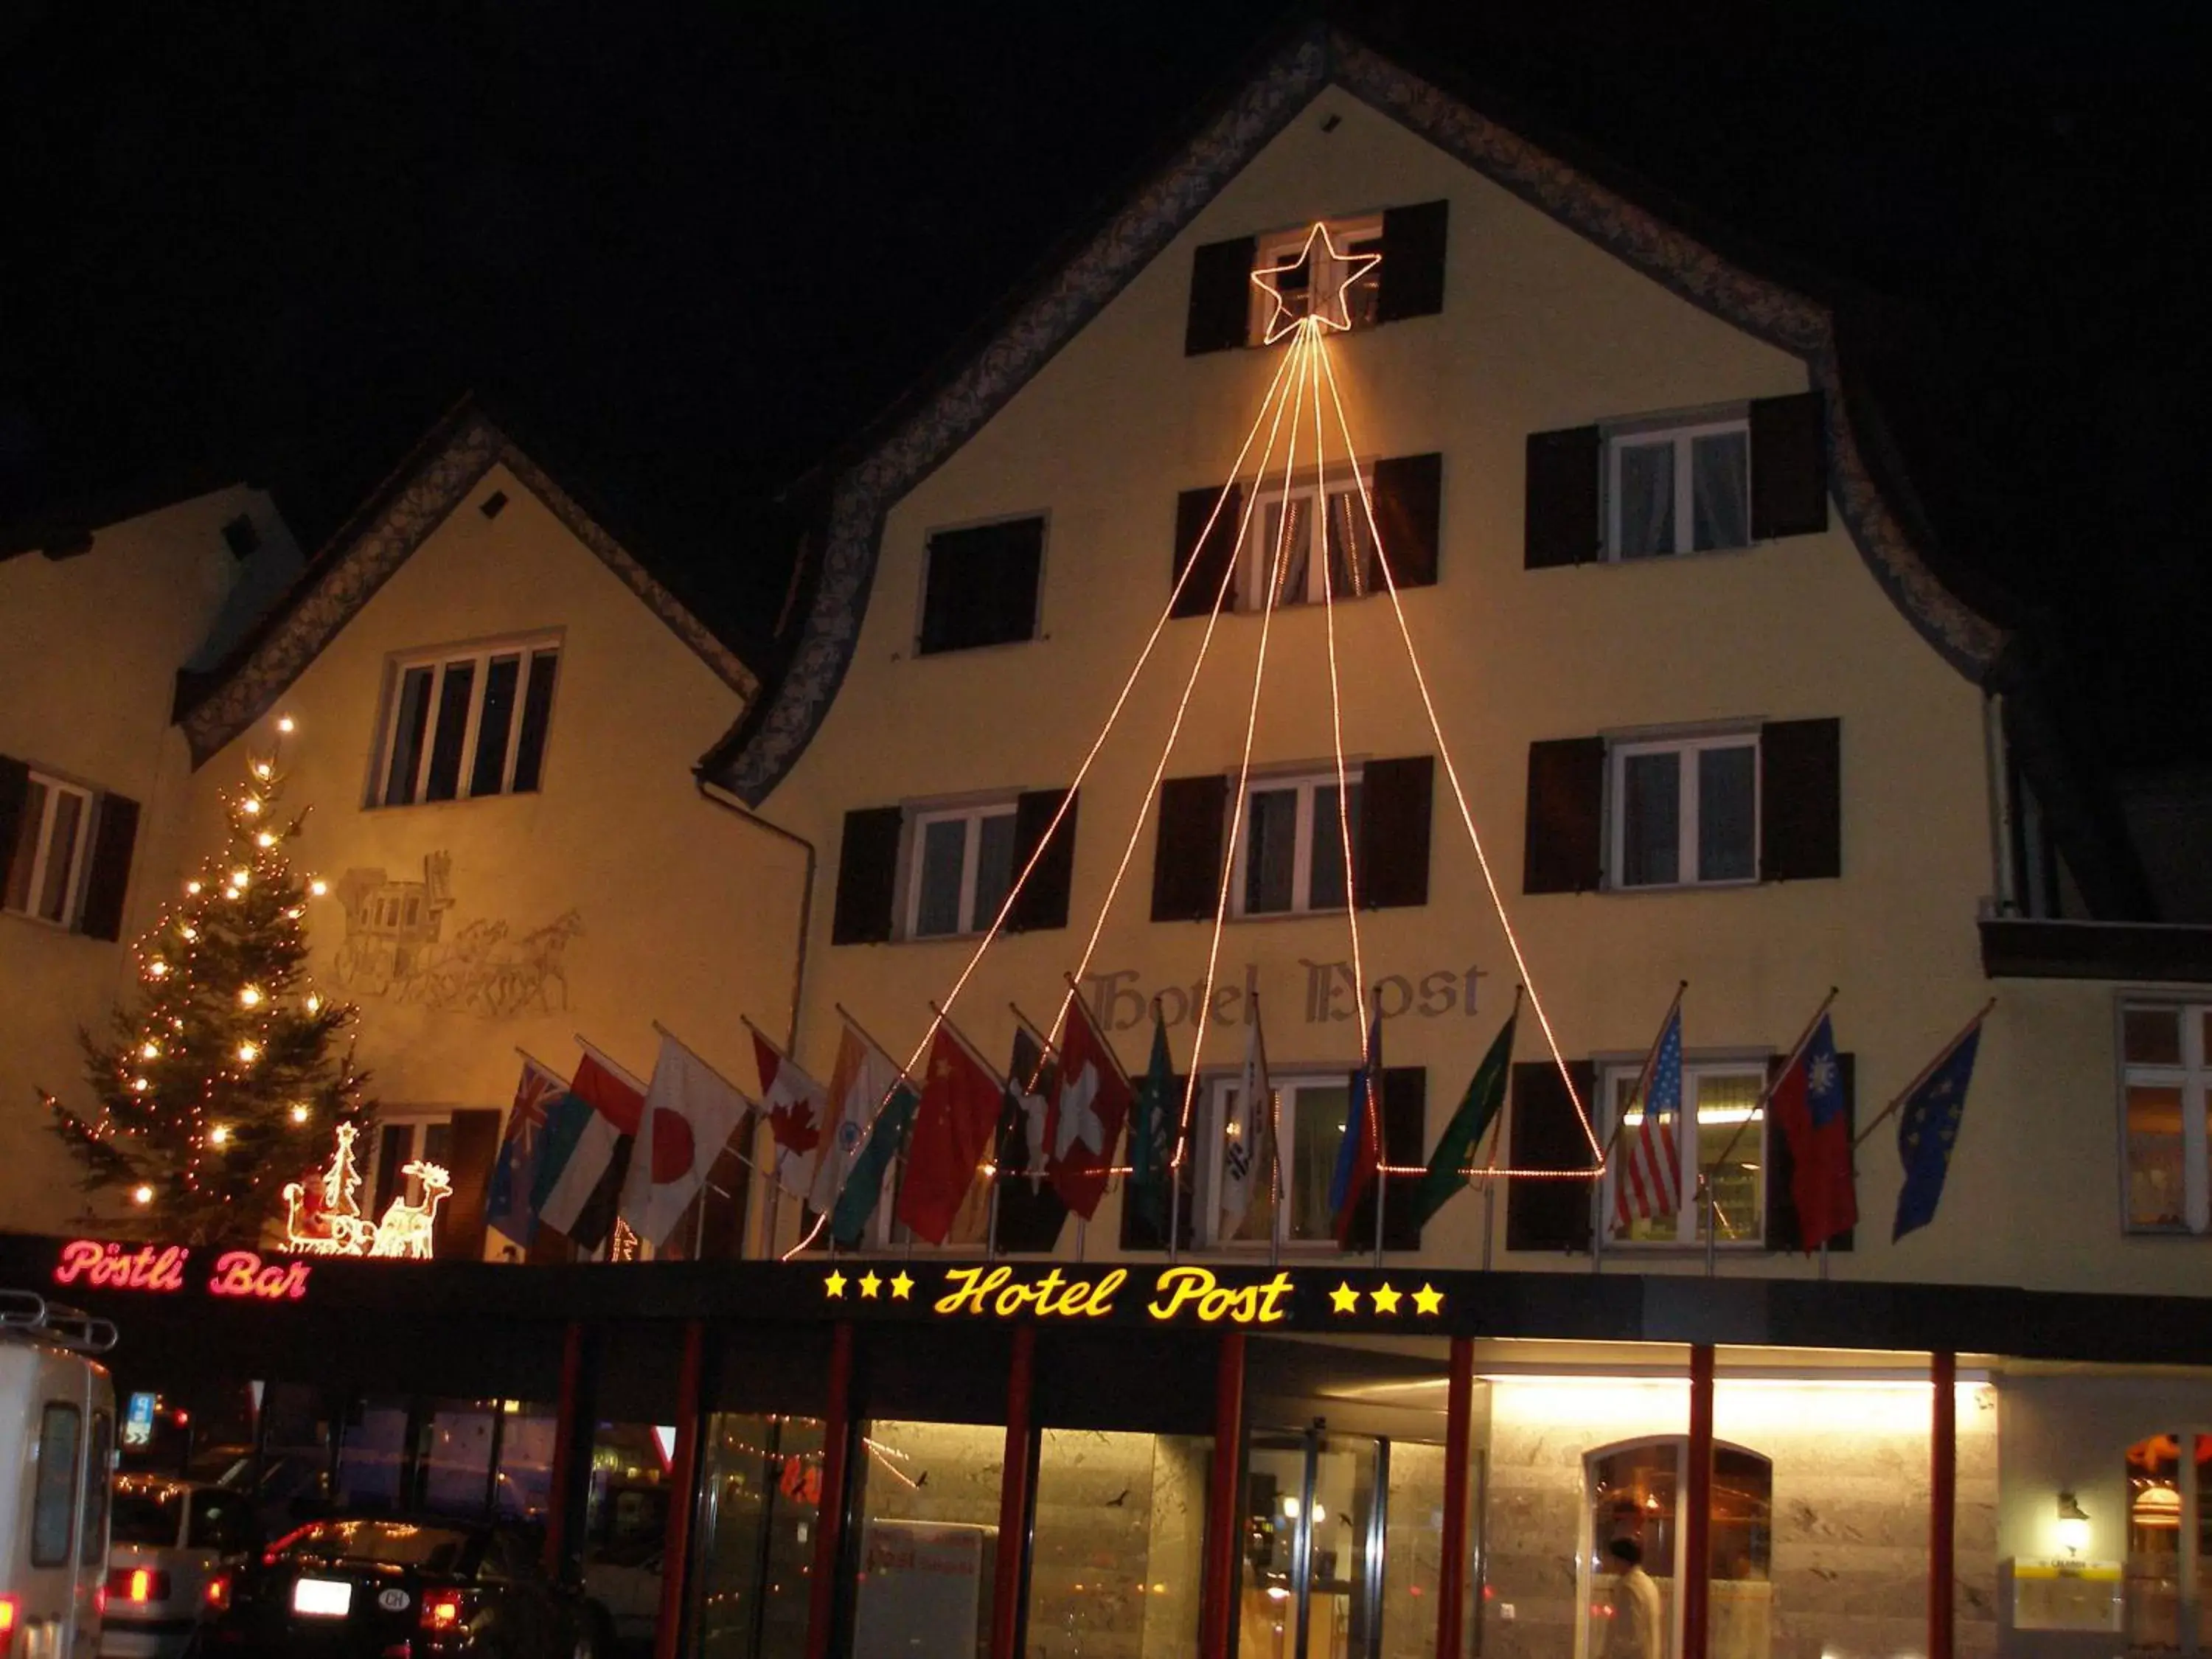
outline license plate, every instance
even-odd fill
[[[293,1612],[302,1616],[343,1618],[349,1613],[353,1586],[349,1582],[302,1577],[295,1583],[292,1602]]]

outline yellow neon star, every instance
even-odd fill
[[[1381,254],[1339,252],[1325,224],[1316,222],[1296,254],[1283,262],[1253,271],[1251,282],[1274,302],[1263,332],[1263,343],[1272,344],[1295,331],[1308,315],[1321,330],[1345,332],[1351,328],[1346,289],[1381,263]],[[1307,304],[1304,313],[1294,312],[1280,291],[1279,277],[1303,266],[1309,267]],[[1313,262],[1316,240],[1326,259],[1334,264],[1339,276],[1334,293],[1322,294],[1317,279],[1321,267]],[[1334,307],[1336,315],[1328,315],[1329,307]]]
[[[876,1299],[883,1280],[872,1271],[860,1277],[858,1282],[861,1296],[865,1299]]]
[[[1334,1314],[1355,1314],[1358,1308],[1358,1293],[1346,1283],[1340,1283],[1339,1287],[1331,1292],[1329,1297]]]
[[[910,1276],[902,1271],[890,1280],[893,1299],[908,1300],[915,1282]]]
[[[1443,1293],[1434,1289],[1431,1285],[1425,1283],[1421,1288],[1412,1294],[1417,1313],[1425,1316],[1437,1316],[1442,1312],[1444,1298]]]
[[[842,1299],[848,1279],[842,1273],[833,1271],[824,1280],[825,1295],[831,1299]]]
[[[1385,1284],[1370,1292],[1377,1313],[1395,1315],[1398,1310],[1402,1297],[1401,1292]]]

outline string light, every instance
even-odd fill
[[[148,964],[147,970],[149,976],[156,979],[163,978],[168,971],[168,964],[160,957],[150,959]]]
[[[188,924],[180,927],[180,936],[187,942],[196,942],[198,937],[198,930]]]
[[[143,1206],[149,1205],[155,1195],[153,1187],[143,1182],[133,1188],[131,1194],[132,1201],[137,1206]]]
[[[328,890],[327,883],[322,878],[318,878],[309,880],[308,890],[312,896],[319,898],[326,896]]]
[[[250,872],[245,866],[232,870],[228,878],[229,884],[234,887],[242,889],[249,884]]]
[[[304,1007],[310,1015],[319,1013],[321,1005],[321,1000],[318,994],[311,993],[304,1000]]]
[[[309,1106],[304,1103],[296,1103],[289,1109],[289,1115],[292,1122],[296,1125],[304,1125],[308,1121],[311,1113]]]
[[[295,728],[295,720],[288,714],[280,716],[276,723],[276,728],[281,733],[290,734]]]
[[[237,1059],[243,1064],[251,1065],[258,1060],[261,1051],[259,1046],[249,1041],[240,1043],[236,1051]]]
[[[249,1009],[258,1006],[264,1000],[264,994],[258,987],[250,984],[240,988],[238,1000],[242,1006]]]
[[[189,896],[198,896],[202,890],[202,884],[198,880],[193,880],[185,884],[185,891]]]
[[[273,848],[276,843],[277,838],[272,832],[264,831],[258,834],[256,837],[256,844],[265,850]]]
[[[142,1044],[139,1051],[142,1058],[151,1060],[157,1058],[161,1052],[158,1043],[149,1040]]]
[[[264,760],[253,763],[252,769],[254,777],[265,781],[271,776],[272,768],[270,762]]]
[[[207,1139],[210,1145],[218,1148],[227,1145],[230,1138],[230,1131],[227,1125],[217,1124],[209,1128]]]
[[[241,800],[240,808],[247,816],[258,816],[263,809],[263,804],[258,797],[249,794]]]

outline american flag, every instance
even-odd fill
[[[532,1207],[532,1196],[549,1109],[567,1091],[568,1084],[540,1062],[526,1059],[503,1136],[487,1202],[487,1221],[509,1237],[527,1245],[536,1231],[536,1215]]]
[[[1679,1005],[1670,1014],[1647,1066],[1648,1084],[1641,1101],[1641,1121],[1633,1133],[1622,1135],[1624,1153],[1614,1176],[1614,1215],[1617,1229],[1625,1231],[1633,1221],[1675,1213],[1679,1200],[1680,1170],[1675,1131],[1680,1117],[1682,1097],[1682,1044]]]

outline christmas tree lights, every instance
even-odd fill
[[[307,813],[283,817],[279,744],[249,761],[242,787],[224,797],[227,843],[201,866],[133,950],[140,985],[117,1010],[106,1040],[82,1035],[95,1112],[82,1116],[47,1095],[52,1128],[81,1165],[82,1190],[125,1200],[124,1224],[151,1235],[196,1243],[261,1243],[264,1229],[285,1218],[282,1194],[324,1136],[364,1122],[371,1109],[351,1049],[356,1009],[319,995],[307,982],[307,902],[328,886],[295,871],[289,854]],[[289,716],[276,722],[280,734],[294,729]]]

